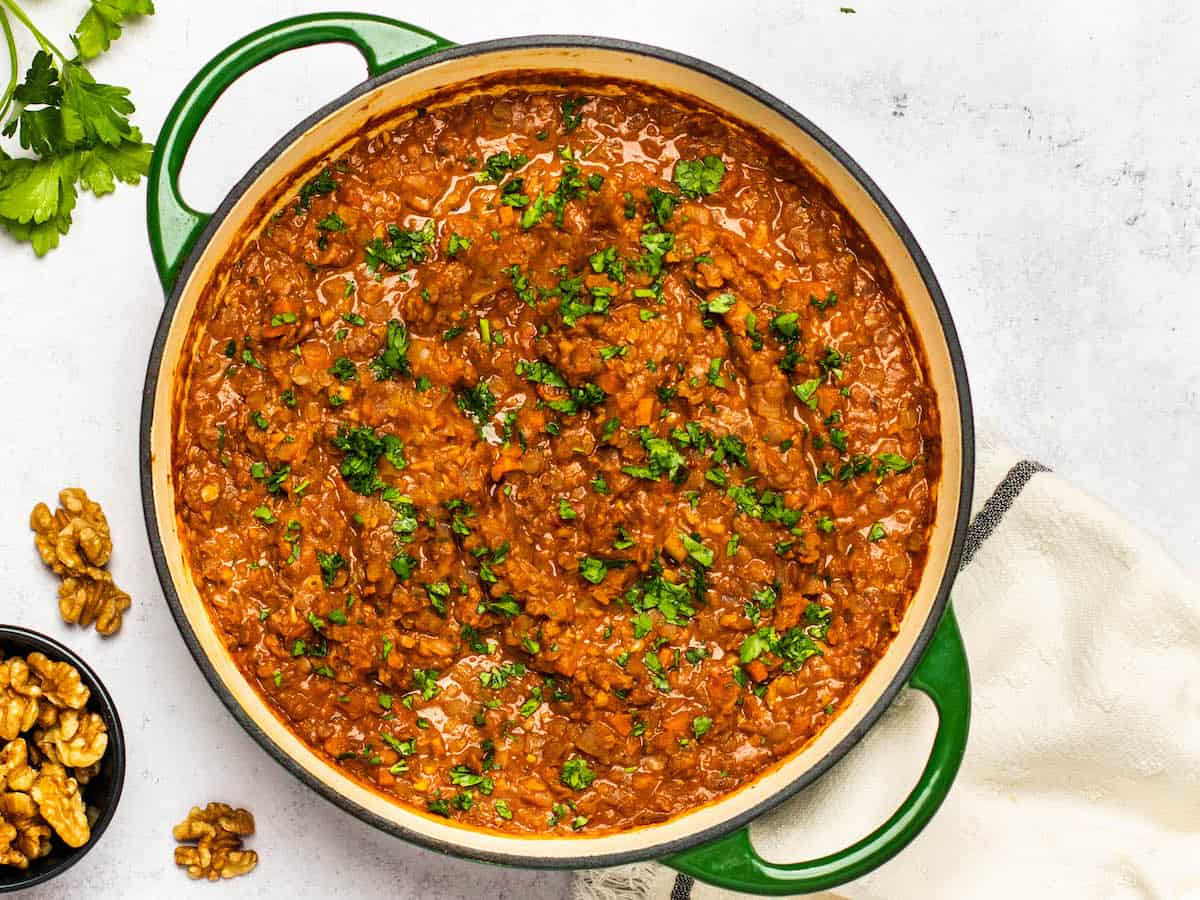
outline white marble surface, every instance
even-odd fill
[[[1187,0],[950,0],[856,1],[857,15],[839,14],[840,0],[794,3],[729,0],[589,3],[537,0],[523,4],[356,4],[405,17],[459,41],[538,32],[590,32],[659,43],[721,64],[783,97],[831,133],[875,177],[907,219],[940,276],[962,334],[979,416],[1161,538],[1187,569],[1200,571],[1200,481],[1194,475],[1200,418],[1200,312],[1196,312],[1200,234],[1197,14]],[[123,714],[131,749],[125,796],[112,828],[84,865],[30,897],[194,896],[326,898],[561,897],[565,875],[501,870],[439,857],[375,832],[309,793],[266,756],[219,705],[184,648],[161,598],[144,536],[138,492],[137,426],[144,365],[162,301],[144,238],[142,191],[126,189],[100,203],[84,200],[64,247],[44,262],[0,239],[0,389],[5,411],[0,420],[0,580],[6,589],[0,619],[44,629],[82,651],[112,688]],[[303,114],[360,79],[365,68],[352,50],[304,50],[265,67],[232,91],[200,138],[183,180],[189,200],[211,207],[260,152]],[[66,483],[85,485],[106,505],[116,538],[115,575],[136,599],[122,634],[109,642],[61,625],[53,601],[54,581],[36,560],[26,526],[27,510]],[[216,51],[251,28],[324,5],[300,1],[161,3],[158,17],[136,28],[96,74],[134,87],[141,125],[152,135],[185,80]],[[261,864],[254,876],[216,888],[190,883],[172,866],[169,827],[194,802],[213,798],[245,804],[258,815]],[[63,2],[38,13],[68,26],[81,4]]]

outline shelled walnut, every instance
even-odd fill
[[[206,878],[212,881],[244,875],[254,869],[258,860],[256,852],[242,849],[242,838],[255,832],[254,818],[247,810],[234,808],[225,803],[209,803],[205,808],[193,807],[184,821],[174,827],[173,835],[182,845],[175,849],[175,863],[184,868],[192,879]],[[187,843],[194,841],[194,846]]]
[[[25,657],[0,658],[0,771],[0,864],[26,869],[31,861],[49,854],[54,834],[70,847],[82,847],[89,839],[97,811],[85,804],[81,788],[99,775],[108,743],[107,728],[101,716],[85,708],[91,693],[74,667],[36,652]]]
[[[34,732],[34,741],[44,758],[54,763],[73,768],[86,768],[98,762],[106,752],[108,740],[107,730],[102,718],[94,713],[67,709],[62,711],[52,727]]]
[[[48,762],[43,766],[34,782],[30,794],[43,818],[66,844],[73,848],[83,846],[90,837],[90,828],[78,782],[68,775],[64,766]]]
[[[46,504],[38,503],[31,512],[30,523],[36,548],[44,563],[63,580],[59,590],[59,609],[64,621],[87,627],[94,623],[98,632],[106,636],[120,630],[123,612],[131,606],[129,595],[117,587],[105,567],[111,558],[112,544],[108,522],[99,504],[89,498],[82,488],[64,488],[59,495],[60,507],[52,513]]]
[[[123,614],[131,605],[131,597],[110,581],[71,577],[62,580],[58,592],[60,614],[65,622],[77,624],[85,628],[95,623],[96,631],[105,636],[113,635],[121,627]]]

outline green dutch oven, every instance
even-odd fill
[[[168,299],[153,345],[144,392],[140,454],[145,515],[157,571],[180,631],[207,679],[234,716],[269,753],[310,787],[358,818],[405,840],[464,858],[525,867],[590,868],[654,859],[712,884],[751,893],[786,894],[826,889],[863,875],[897,854],[916,836],[941,805],[960,766],[969,730],[970,688],[965,652],[948,600],[967,528],[973,477],[973,433],[968,383],[955,328],[935,277],[909,230],[880,190],[835,142],[788,105],[725,70],[678,53],[618,40],[573,36],[521,37],[459,46],[413,26],[375,16],[351,13],[314,15],[286,20],[248,35],[218,55],[190,82],[169,113],[158,141],[149,181],[148,224],[152,252]],[[397,804],[348,777],[289,732],[236,668],[214,628],[184,562],[176,524],[170,453],[181,355],[196,306],[260,212],[357,132],[445,87],[516,69],[644,82],[698,98],[774,137],[819,174],[862,226],[889,266],[923,346],[930,381],[939,399],[943,470],[927,562],[921,584],[889,650],[832,724],[805,747],[746,787],[662,824],[602,836],[520,837],[467,828]],[[787,864],[770,863],[755,852],[747,825],[822,775],[865,734],[905,684],[927,694],[937,708],[940,723],[927,764],[914,790],[886,822],[847,849],[818,859]],[[287,50],[332,42],[353,44],[365,57],[371,77],[285,134],[232,190],[214,214],[197,212],[181,198],[178,177],[193,137],[213,104],[234,81],[257,65]]]

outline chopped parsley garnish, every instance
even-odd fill
[[[566,327],[574,327],[578,320],[587,315],[600,315],[606,313],[611,305],[613,294],[612,288],[602,287],[589,288],[585,297],[582,277],[560,280],[556,288],[547,295],[560,297],[559,312]]]
[[[351,489],[360,494],[369,495],[385,487],[385,483],[378,477],[376,467],[380,457],[385,457],[396,469],[403,469],[408,464],[403,455],[404,444],[399,438],[389,434],[378,435],[369,425],[350,429],[342,428],[330,443],[345,454],[340,466],[341,473]]]
[[[413,687],[420,692],[422,700],[428,701],[434,698],[439,694],[441,689],[437,682],[439,675],[438,670],[414,668],[412,672]]]
[[[411,366],[408,358],[409,340],[406,328],[395,318],[388,322],[385,341],[381,352],[370,364],[370,368],[377,380],[383,381],[396,376],[406,376],[411,374]]]
[[[569,397],[565,399],[549,401],[546,405],[552,410],[568,415],[573,415],[581,411],[593,408],[604,403],[608,395],[594,383],[587,382],[578,387],[570,387],[569,392]]]
[[[567,389],[569,385],[565,378],[549,363],[543,360],[537,360],[530,362],[519,360],[516,366],[516,374],[530,382]]]
[[[561,497],[558,503],[558,513],[561,519],[565,521],[573,520],[578,517],[577,511],[573,508],[565,497]]]
[[[717,295],[709,300],[701,302],[700,308],[703,313],[709,313],[722,315],[731,311],[736,303],[736,297],[731,293],[726,292]]]
[[[870,542],[878,542],[886,537],[886,531],[881,522],[875,522],[870,527],[867,537]]]
[[[425,591],[434,610],[441,615],[446,615],[446,602],[450,595],[451,589],[447,582],[436,582],[424,586]]]
[[[652,277],[657,277],[662,271],[665,256],[674,248],[675,236],[672,232],[650,231],[642,234],[640,243],[645,252],[634,263],[634,267],[639,271]],[[634,292],[635,296],[646,296],[640,288]],[[657,297],[658,293],[652,289],[648,295]]]
[[[592,784],[596,777],[596,773],[589,767],[586,761],[580,758],[571,758],[563,762],[560,778],[562,784],[574,790],[579,791],[585,790]]]
[[[714,559],[713,551],[695,538],[680,531],[679,537],[690,558],[700,565],[707,568],[712,566]]]
[[[606,274],[612,280],[623,285],[625,281],[625,261],[619,257],[615,246],[611,246],[592,254],[589,258],[589,263],[594,273],[599,274]]]
[[[447,250],[447,256],[453,258],[462,250],[469,249],[472,243],[470,239],[462,236],[456,233],[452,233],[449,240]]]
[[[341,382],[345,382],[357,380],[357,371],[353,362],[345,356],[340,356],[328,370],[328,371]]]
[[[336,211],[333,211],[318,221],[317,226],[319,230],[331,232],[338,232],[345,231],[347,226]]]
[[[799,320],[799,314],[795,312],[778,314],[771,320],[770,327],[773,332],[786,342],[795,341],[799,336],[798,324]]]
[[[723,162],[719,156],[707,155],[702,160],[679,160],[674,166],[673,181],[685,195],[693,199],[714,193],[718,190],[726,170]]]
[[[338,552],[331,552],[317,551],[317,558],[323,581],[326,588],[331,587],[339,570],[346,567],[346,559]]]
[[[629,349],[629,345],[618,345],[608,346],[600,348],[598,352],[602,360],[609,361],[615,358],[627,356]]]
[[[480,602],[477,612],[481,613],[488,612],[505,615],[512,618],[521,614],[522,610],[520,604],[513,595],[507,593],[496,599],[486,599]]]
[[[669,221],[676,206],[681,200],[678,195],[661,190],[657,187],[651,186],[647,191],[651,209],[659,226],[665,226]]]
[[[375,273],[384,265],[394,271],[402,271],[424,262],[435,237],[435,228],[433,220],[429,218],[419,231],[405,231],[394,225],[387,225],[387,242],[382,238],[376,238],[365,247],[366,262],[370,272]]]
[[[478,181],[488,181],[498,183],[505,177],[506,173],[515,171],[528,163],[528,157],[523,153],[511,154],[506,150],[501,152],[488,156],[484,164],[483,171],[476,176]]]
[[[773,654],[783,661],[783,671],[788,672],[796,671],[812,656],[822,655],[822,651],[810,635],[806,627],[799,626],[789,629],[782,635],[778,635],[773,627],[765,626],[752,633],[745,638],[739,650],[739,658],[742,663],[748,663],[767,653]]]
[[[836,305],[838,301],[838,296],[832,289],[823,300],[810,295],[810,305],[814,307],[819,311],[824,311],[831,307]]]
[[[664,474],[672,481],[681,481],[685,471],[684,466],[686,461],[683,456],[668,440],[656,436],[647,428],[643,427],[639,431],[638,436],[647,455],[647,464],[642,466],[622,466],[621,471],[630,476],[650,480],[657,480]]]
[[[792,385],[792,391],[802,403],[811,409],[816,410],[818,401],[816,393],[822,382],[822,378],[814,378],[797,385]]]
[[[563,99],[561,106],[564,133],[570,134],[582,124],[583,117],[579,112],[588,101],[586,97],[568,97]]]
[[[890,472],[897,473],[901,473],[907,471],[912,468],[913,464],[912,462],[897,454],[893,453],[882,453],[876,459],[876,474],[881,476]]]
[[[481,381],[472,388],[458,390],[456,397],[456,405],[464,414],[471,418],[480,426],[492,418],[496,408],[496,399],[486,381]]]
[[[332,172],[328,167],[316,176],[306,182],[300,189],[298,193],[297,212],[306,211],[310,208],[312,200],[317,196],[330,194],[336,190],[338,183],[334,178]]]
[[[642,661],[649,675],[651,681],[657,689],[664,693],[669,693],[671,688],[669,681],[666,677],[662,664],[657,655],[651,651],[647,651],[643,655]]]
[[[692,726],[692,731],[695,738],[698,739],[711,730],[713,722],[710,717],[701,716],[693,717]]]
[[[627,560],[605,560],[588,555],[581,558],[579,562],[579,573],[586,581],[597,585],[602,583],[610,569],[622,568],[629,564]]]
[[[509,662],[478,673],[481,684],[488,689],[498,691],[506,687],[511,680],[524,676],[527,670],[523,664],[518,662]]]

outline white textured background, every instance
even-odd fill
[[[1020,447],[1099,495],[1163,541],[1187,570],[1200,572],[1200,480],[1196,476],[1200,415],[1200,206],[1199,21],[1187,0],[947,0],[778,2],[681,0],[540,3],[359,3],[358,7],[405,18],[460,42],[527,33],[586,32],[657,43],[710,60],[750,79],[789,102],[834,136],[875,178],[909,222],[941,280],[963,338],[979,419],[992,422]],[[162,300],[144,236],[143,191],[125,189],[99,203],[83,200],[64,246],[44,262],[0,239],[0,467],[1,620],[45,629],[84,653],[115,693],[131,745],[126,793],[111,830],[83,864],[30,898],[184,896],[328,898],[561,897],[565,875],[501,870],[440,857],[375,832],[309,793],[266,756],[221,707],[190,658],[161,599],[143,531],[138,490],[137,425],[144,366]],[[301,50],[264,67],[230,91],[201,134],[184,175],[185,194],[200,207],[212,207],[258,155],[303,115],[363,78],[364,66],[352,49]],[[323,9],[319,2],[161,2],[159,16],[133,28],[95,71],[100,79],[133,86],[140,125],[152,136],[183,83],[211,56],[241,34],[284,16]],[[35,557],[25,518],[33,503],[78,482],[105,504],[117,542],[113,571],[136,602],[120,635],[108,643],[59,622],[52,579]],[[192,803],[219,798],[248,806],[258,817],[260,865],[254,876],[217,887],[190,883],[171,863],[170,827]],[[27,4],[60,35],[75,23],[82,3]],[[841,2],[854,3],[857,15],[839,14]]]

